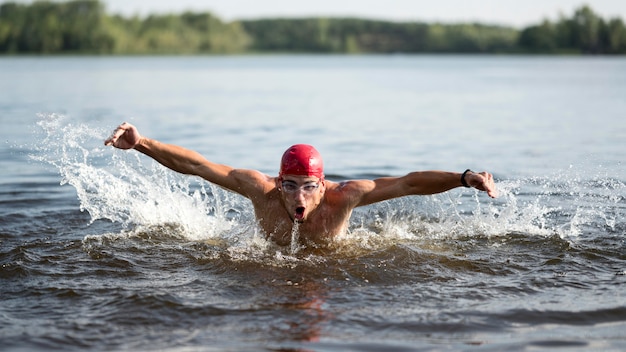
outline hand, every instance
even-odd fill
[[[492,174],[485,172],[476,173],[472,172],[466,175],[466,180],[467,184],[479,190],[487,192],[491,198],[496,198],[498,195],[497,189],[496,189]]]
[[[135,147],[139,142],[142,138],[135,126],[131,124],[124,122],[115,129],[109,138],[105,140],[104,144],[107,146],[113,145],[115,147],[121,149],[131,149]]]

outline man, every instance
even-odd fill
[[[267,236],[280,245],[290,244],[293,227],[297,226],[300,239],[317,243],[326,242],[345,230],[354,208],[394,198],[411,195],[428,195],[443,192],[460,186],[471,187],[487,192],[489,196],[495,198],[497,194],[492,174],[486,172],[476,173],[468,170],[463,173],[436,171],[413,172],[401,177],[385,177],[372,180],[351,180],[338,183],[324,179],[322,158],[312,146],[301,144],[290,147],[283,155],[278,177],[269,176],[255,170],[239,169],[209,161],[198,153],[176,145],[166,144],[141,136],[135,126],[123,122],[104,143],[122,149],[135,149],[178,173],[200,176],[206,180],[250,199],[253,205],[256,218]]]

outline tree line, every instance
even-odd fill
[[[225,22],[208,12],[125,17],[107,14],[103,4],[96,0],[75,0],[64,2],[38,1],[28,4],[10,2],[0,5],[0,53],[14,54],[220,54],[262,52],[335,53],[529,53],[626,54],[626,26],[621,18],[603,19],[588,6],[576,9],[571,17],[562,16],[555,21],[544,20],[539,24],[520,29],[476,23],[456,24],[381,21],[352,18],[333,18],[267,19]]]

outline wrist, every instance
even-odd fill
[[[467,187],[465,188],[470,188],[471,186],[467,183],[466,178],[466,177],[468,173],[472,173],[474,172],[469,169],[466,169],[461,175],[460,179],[462,186]]]
[[[140,151],[145,150],[148,148],[148,144],[149,142],[148,138],[141,136],[140,136],[133,148]]]

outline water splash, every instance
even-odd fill
[[[597,175],[589,179],[563,173],[553,176],[498,181],[499,199],[491,200],[482,193],[474,190],[459,189],[436,195],[424,197],[407,197],[386,202],[375,206],[357,210],[353,216],[350,232],[340,240],[351,241],[365,248],[374,248],[400,242],[419,242],[437,240],[451,240],[470,237],[507,237],[513,234],[545,237],[556,236],[569,241],[600,236],[619,236],[620,229],[625,229],[626,208],[624,201],[626,193],[626,183],[605,175]],[[385,235],[381,242],[380,234]]]
[[[190,241],[219,240],[233,258],[295,258],[300,252],[297,222],[293,228],[291,247],[284,249],[268,243],[256,225],[249,201],[194,178],[177,174],[134,151],[121,151],[101,144],[109,131],[69,122],[62,115],[41,115],[38,124],[43,133],[31,158],[57,168],[61,176],[61,184],[73,185],[80,201],[80,210],[89,212],[92,221],[103,219],[122,224],[126,228],[142,228],[133,232],[154,231],[169,223],[177,236]],[[515,233],[530,236],[554,236],[574,240],[581,236],[602,233],[618,234],[624,229],[626,185],[623,181],[605,174],[585,175],[559,173],[551,176],[498,181],[500,198],[493,200],[474,190],[459,189],[433,196],[400,198],[355,210],[348,231],[336,239],[335,247],[351,248],[359,252],[386,248],[397,243],[422,243],[434,240],[451,240],[470,237],[505,237]]]
[[[123,151],[103,146],[103,141],[108,134],[104,131],[84,125],[76,125],[65,122],[65,116],[53,115],[41,115],[38,124],[43,130],[44,134],[31,158],[56,167],[61,175],[61,185],[68,184],[74,187],[80,202],[80,210],[89,212],[92,221],[104,219],[123,224],[124,227],[137,226],[153,226],[167,223],[178,224],[184,228],[187,238],[191,240],[200,240],[217,236],[229,230],[243,212],[240,204],[209,184],[203,183],[194,184],[192,178],[179,175],[131,151]]]
[[[299,234],[299,222],[295,220],[294,220],[291,233],[290,252],[293,256],[297,253],[300,248],[300,244],[299,243],[300,239]]]

